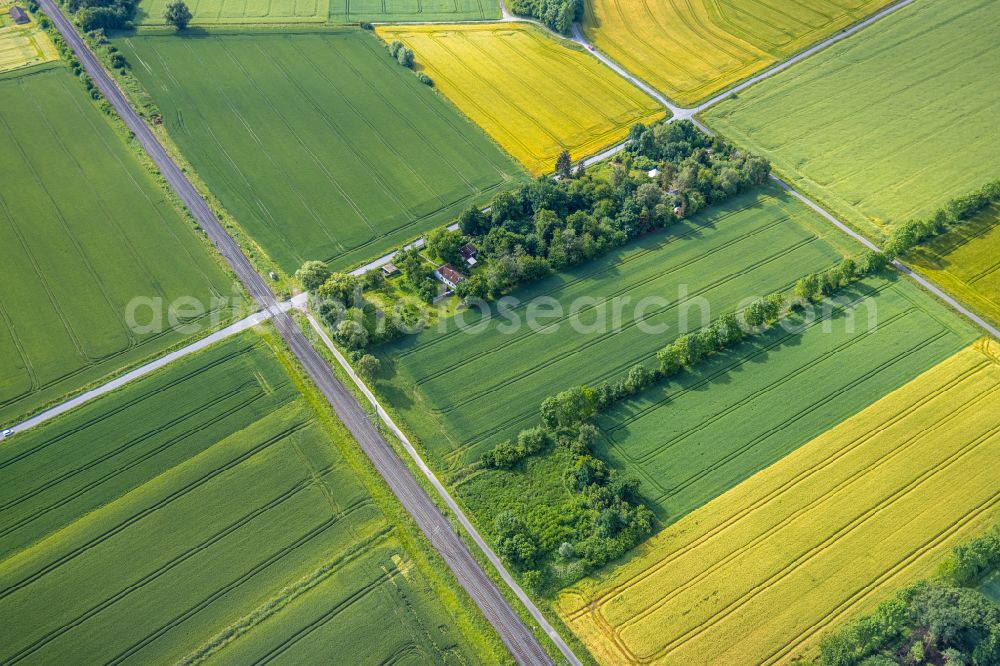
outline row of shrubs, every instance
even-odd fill
[[[1000,200],[1000,179],[986,184],[976,191],[951,200],[927,219],[906,221],[895,227],[884,247],[885,252],[890,258],[902,257],[918,245],[956,226],[968,221],[987,208]]]

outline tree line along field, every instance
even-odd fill
[[[191,226],[173,206],[63,64],[52,64],[0,76],[0,152],[4,157],[4,185],[0,194],[0,260],[6,277],[0,299],[0,423],[10,423],[62,397],[147,358],[155,356],[233,315],[232,307],[216,299],[235,297],[228,277]],[[192,298],[203,306],[206,314],[179,319],[200,329],[183,332],[170,328],[166,309],[179,297]],[[136,323],[146,325],[162,315],[163,330],[138,331],[128,324],[128,304],[136,297],[159,299],[159,304],[135,312]]]
[[[549,332],[538,332],[525,325],[504,334],[508,318],[498,316],[495,306],[484,330],[475,335],[462,332],[460,321],[475,329],[480,322],[474,310],[447,321],[446,330],[432,329],[378,349],[380,358],[393,376],[380,385],[389,402],[399,410],[440,470],[460,471],[494,445],[537,423],[541,400],[567,387],[620,376],[636,361],[651,361],[655,353],[679,334],[679,327],[700,329],[703,316],[716,317],[747,298],[794,286],[796,279],[822,266],[831,266],[855,250],[837,230],[774,186],[739,196],[606,256],[514,292],[521,304],[511,311],[523,320],[527,303],[536,297],[552,297],[563,305],[563,318],[542,320]],[[648,325],[669,324],[668,332],[653,336],[636,326],[634,304],[646,297],[663,297],[669,302],[648,308],[643,314]],[[597,303],[583,304],[576,319],[589,330],[578,332],[568,321],[570,305],[578,298],[598,298]],[[633,306],[623,307],[616,332],[610,298],[629,297]],[[596,326],[602,316],[608,325]]]
[[[411,71],[397,64],[368,32],[344,30],[284,35],[274,31],[184,37],[135,35],[114,40],[162,111],[165,127],[217,197],[270,258],[290,274],[306,260],[321,259],[341,269],[379,255],[429,229],[454,219],[464,207],[484,202],[525,174],[476,128],[414,77]]]
[[[5,0],[0,0],[0,73],[9,71],[58,59],[58,53],[50,38],[38,28],[35,18],[29,14],[31,20],[26,25],[16,25],[9,16],[9,11],[14,4]]]
[[[195,26],[301,23],[355,23],[363,21],[419,21],[486,20],[500,18],[499,4],[494,0],[192,0],[188,4],[193,16],[191,24]],[[143,25],[165,25],[163,16],[168,0],[141,0],[136,21]]]
[[[985,84],[1000,67],[1000,47],[993,28],[1000,19],[1000,4],[986,0],[957,0],[948,3],[916,2],[849,38],[707,111],[705,121],[732,140],[768,157],[788,181],[861,231],[877,238],[888,233],[893,223],[929,214],[955,196],[966,194],[995,177],[1000,164],[1000,137],[992,130],[1000,97],[998,86]]]
[[[665,94],[680,105],[691,106],[775,63],[800,51],[873,13],[888,2],[884,0],[819,0],[806,3],[783,0],[768,2],[733,0],[586,0],[583,28],[588,40],[631,72]]]
[[[482,25],[378,26],[378,32],[386,41],[399,40],[414,51],[418,71],[425,71],[434,81],[436,87],[534,175],[553,171],[556,158],[565,149],[576,159],[589,156],[623,140],[636,122],[648,123],[664,117],[667,112],[661,105],[572,43],[555,40],[534,25]]]
[[[427,566],[416,562],[403,544],[400,528],[389,520],[343,453],[350,437],[339,423],[315,413],[289,373],[289,360],[253,331],[214,346],[45,425],[20,434],[0,449],[0,466],[7,481],[0,490],[0,544],[0,658],[6,663],[52,663],[81,660],[120,663],[291,661],[300,664],[330,653],[352,663],[416,662],[467,663],[473,656],[461,622],[452,616],[431,589]]]
[[[996,324],[1000,324],[1000,207],[994,205],[974,218],[919,246],[905,256],[905,261],[926,275],[938,285],[948,290],[974,310]]]
[[[602,415],[597,424],[603,436],[595,448],[602,459],[642,481],[642,492],[664,522],[674,522],[824,432],[830,425],[848,417],[968,345],[978,333],[905,279],[868,278],[837,296],[835,305],[789,318],[787,326],[779,326],[736,347],[668,383],[660,383]]]
[[[868,612],[894,591],[930,574],[952,546],[980,533],[1000,516],[995,470],[1000,458],[1000,345],[984,340],[959,352],[654,537],[634,552],[632,559],[566,590],[556,604],[563,618],[602,664],[786,663],[812,657],[820,636],[843,622]]]

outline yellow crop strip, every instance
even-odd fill
[[[874,12],[888,2],[884,0],[813,0],[807,3],[785,0],[761,3],[738,0],[587,0],[584,24],[585,34],[597,47],[681,105],[691,106],[786,57],[794,54]]]
[[[655,121],[667,115],[663,107],[580,48],[556,41],[534,26],[489,25],[413,26],[380,26],[377,31],[387,42],[397,39],[414,50],[417,67],[433,79],[437,88],[492,138],[536,175],[554,170],[554,162],[561,151],[568,150],[574,159],[584,158],[623,140],[634,123]]]
[[[556,605],[562,617],[601,662],[620,664],[786,663],[812,651],[826,630],[871,609],[892,592],[932,572],[943,553],[1000,518],[1000,492],[995,471],[1000,463],[1000,344],[980,340],[667,529],[642,546],[627,564],[590,578],[562,593]]]
[[[28,23],[21,25],[15,24],[9,16],[9,12],[13,4],[4,0],[0,0],[0,72],[5,72],[58,59],[58,53],[48,35],[40,30],[34,16]]]

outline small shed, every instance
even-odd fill
[[[26,12],[20,7],[14,6],[9,10],[9,14],[14,23],[21,25],[29,23],[30,19]]]
[[[434,270],[434,275],[447,286],[452,289],[456,288],[459,283],[465,280],[465,276],[449,264],[445,264]]]
[[[459,251],[464,262],[471,267],[477,265],[476,257],[478,250],[471,242],[462,246]]]
[[[651,179],[655,179],[659,177],[660,173],[659,169],[655,168],[652,168],[654,169],[649,170],[647,175]]]
[[[381,270],[384,276],[388,278],[398,274],[400,270],[395,265],[391,263],[387,263],[382,266]]]

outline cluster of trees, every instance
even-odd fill
[[[850,624],[821,642],[821,663],[825,666],[880,666],[932,664],[983,666],[1000,664],[1000,607],[972,588],[1000,565],[1000,527],[995,527],[989,534],[957,547],[934,579],[920,582],[880,605],[875,612]]]
[[[562,393],[546,401],[542,409],[543,425],[520,432],[516,443],[506,441],[484,456],[483,464],[496,468],[507,468],[522,458],[552,446],[563,449],[562,481],[574,498],[560,509],[559,526],[531,525],[511,510],[500,512],[494,523],[493,535],[499,554],[521,572],[523,583],[536,591],[543,591],[553,579],[564,585],[624,554],[652,532],[656,518],[638,497],[638,481],[612,470],[591,452],[598,430],[587,420],[595,414],[593,392],[583,386]]]
[[[407,47],[399,40],[394,40],[386,46],[390,56],[403,66],[412,69],[414,66],[414,53],[411,49]]]
[[[649,126],[638,124],[632,127],[626,145],[626,152],[636,158],[635,163],[642,167],[657,167],[660,171],[659,178],[664,187],[677,192],[677,199],[687,215],[693,215],[704,207],[721,201],[741,191],[760,185],[766,181],[771,171],[770,162],[762,157],[736,148],[719,137],[710,137],[701,132],[690,120],[671,123],[663,121]]]
[[[380,308],[364,297],[364,289],[379,289],[384,277],[377,271],[370,271],[362,277],[331,271],[323,261],[308,261],[295,273],[296,277],[311,295],[311,308],[329,327],[336,342],[346,348],[359,371],[370,379],[379,371],[377,365],[370,374],[375,359],[365,359],[362,367],[357,364],[365,356],[362,351],[371,345],[381,344],[421,329],[424,323],[421,319],[421,314],[401,303],[396,303],[389,309]]]
[[[66,7],[71,13],[75,13],[77,21],[83,30],[88,31],[100,28],[105,29],[121,29],[131,27],[140,0],[69,0]]]
[[[1000,180],[989,183],[972,193],[952,200],[928,219],[922,220],[911,220],[901,224],[894,229],[884,247],[885,253],[893,258],[902,256],[923,242],[946,231],[950,228],[969,220],[996,202],[1000,200]]]
[[[572,172],[568,154],[561,155],[557,164],[559,180],[543,177],[495,197],[488,213],[473,207],[462,213],[458,222],[461,235],[454,243],[473,241],[479,250],[480,267],[457,291],[462,298],[495,299],[518,286],[591,259],[644,234],[764,182],[770,173],[770,164],[764,159],[736,149],[722,140],[705,137],[689,120],[670,124],[636,125],[624,156],[612,166],[611,174],[594,174],[581,167]],[[646,173],[654,167],[660,171],[658,178],[650,179]]]
[[[417,78],[426,85],[433,86],[433,81],[425,72],[416,72],[415,69],[415,61],[413,49],[406,47],[400,40],[395,40],[385,46],[391,57],[396,60],[399,64],[412,70],[414,70]]]
[[[551,29],[564,35],[571,35],[574,22],[581,20],[583,16],[584,6],[583,0],[513,0],[510,5],[512,13],[523,16],[534,17]]]

